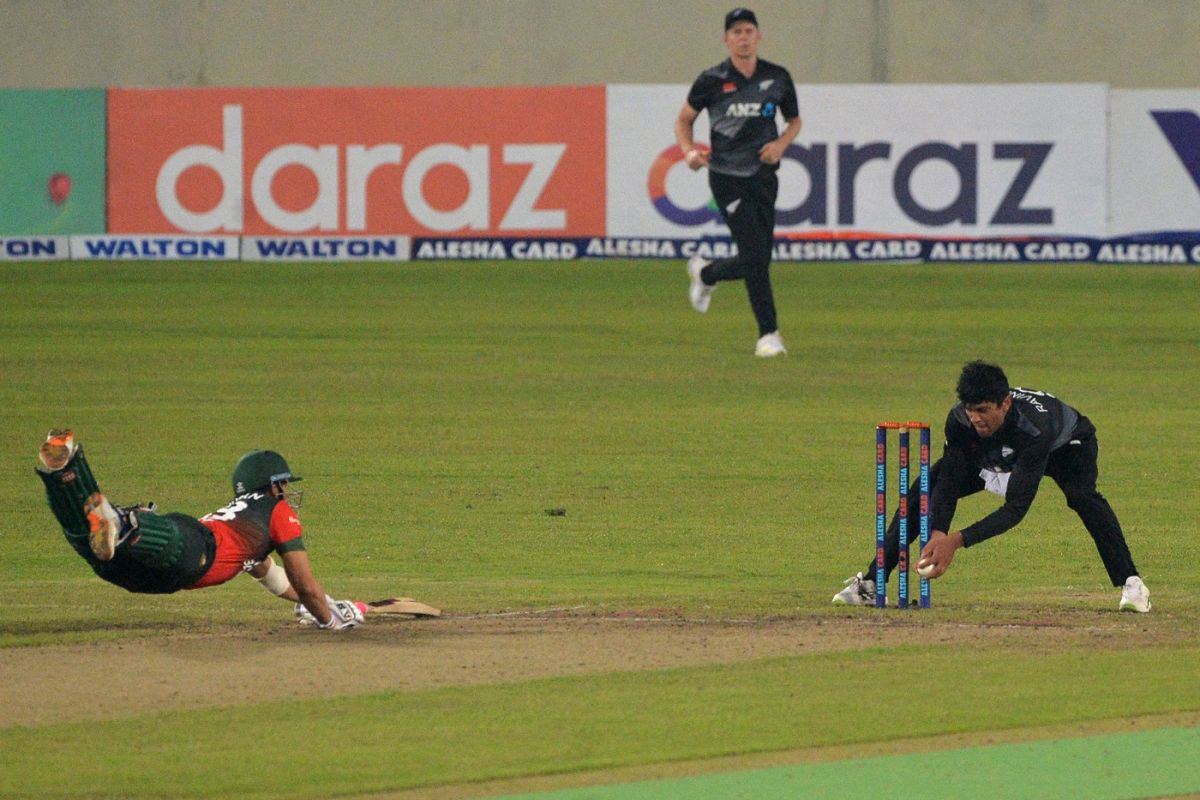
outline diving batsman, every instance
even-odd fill
[[[69,429],[53,429],[40,447],[36,472],[45,486],[48,502],[68,542],[101,579],[134,593],[162,594],[219,585],[246,571],[272,594],[296,604],[296,617],[327,630],[345,630],[363,623],[363,608],[355,602],[330,598],[312,572],[297,514],[302,493],[288,488],[302,478],[293,474],[283,456],[271,450],[254,450],[237,462],[232,475],[233,499],[226,506],[198,519],[181,513],[158,514],[154,504],[115,507],[100,491],[80,444]],[[282,568],[271,555],[278,552]]]

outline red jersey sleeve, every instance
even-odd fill
[[[302,528],[296,512],[286,501],[277,503],[271,514],[269,530],[271,544],[276,551],[283,552],[305,549],[302,537]]]

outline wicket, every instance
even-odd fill
[[[924,422],[911,421],[907,422],[881,422],[876,425],[876,459],[875,478],[876,500],[876,523],[875,527],[876,555],[875,581],[876,587],[875,604],[878,609],[886,607],[887,583],[885,560],[885,535],[888,524],[886,477],[888,430],[898,430],[899,466],[899,503],[898,512],[899,550],[897,567],[899,591],[897,606],[902,609],[910,608],[909,579],[909,533],[908,496],[910,453],[910,430],[917,429],[919,434],[919,541],[922,548],[929,541],[930,529],[930,426]],[[922,577],[920,581],[919,607],[931,608],[930,581]]]

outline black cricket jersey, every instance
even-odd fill
[[[759,58],[753,75],[748,79],[735,69],[730,59],[704,71],[691,86],[686,102],[696,111],[708,111],[710,124],[711,156],[709,168],[712,172],[743,177],[753,176],[764,168],[777,169],[779,165],[764,165],[759,159],[758,151],[766,144],[779,136],[775,118],[778,111],[786,121],[799,117],[798,101],[790,74],[783,67]]]
[[[958,502],[956,488],[965,485],[982,470],[1010,474],[1003,506],[979,521],[962,529],[964,546],[971,546],[1008,530],[1020,522],[1031,505],[1052,453],[1074,440],[1082,440],[1096,435],[1093,424],[1075,409],[1050,394],[1020,387],[1011,389],[1012,405],[1001,427],[988,438],[981,437],[972,426],[961,402],[949,411],[945,426],[945,447],[937,484],[933,489],[931,525],[934,530],[948,531]]]

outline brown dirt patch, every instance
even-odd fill
[[[1057,624],[1047,619],[1017,624],[963,624],[914,615],[858,613],[805,618],[693,620],[672,609],[637,609],[601,614],[575,609],[410,621],[375,617],[358,630],[336,635],[291,624],[267,631],[184,634],[89,643],[6,649],[0,659],[0,707],[5,709],[3,726],[124,717],[162,711],[227,705],[231,698],[262,700],[350,695],[368,692],[501,683],[558,675],[658,669],[903,644],[954,646],[1012,643],[1049,650],[1086,643],[1090,646],[1128,646],[1132,640],[1146,644],[1163,639],[1165,627],[1114,614],[1090,615]]]

